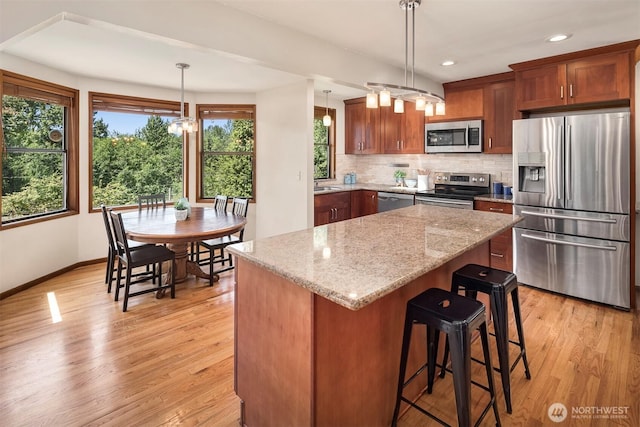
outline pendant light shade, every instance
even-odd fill
[[[434,107],[433,103],[429,102],[425,107],[425,116],[430,117],[434,115]]]
[[[436,105],[436,112],[435,110],[436,115],[445,115],[445,103],[443,102],[438,102]]]
[[[404,113],[404,101],[401,99],[395,99],[394,104],[394,113]]]
[[[332,91],[330,90],[323,90],[323,91],[326,95],[326,112],[324,116],[323,117],[323,124],[326,128],[327,127],[331,126],[332,122],[332,119],[328,112],[328,94]]]
[[[381,107],[387,107],[391,106],[391,94],[389,90],[383,89],[385,90],[380,91],[379,97],[379,101]]]
[[[184,112],[184,70],[190,68],[189,64],[181,63],[177,63],[175,67],[181,69],[181,94],[180,117],[181,118],[172,120],[168,128],[168,132],[179,136],[185,132],[192,133],[198,131],[198,122],[193,118],[189,117],[185,117]]]
[[[378,108],[378,96],[375,92],[371,92],[366,95],[366,108]]]
[[[403,102],[394,101],[394,112],[404,112],[404,101],[415,102],[415,106],[416,110],[421,111],[425,110],[426,102],[435,102],[442,105],[441,110],[444,111],[444,98],[438,95],[422,89],[415,88],[415,78],[414,74],[415,62],[415,11],[421,4],[422,0],[399,0],[399,6],[405,13],[405,79],[404,86],[391,84],[366,82],[365,87],[373,91],[367,95],[367,108],[378,108],[377,90],[380,97],[379,103],[380,107],[391,106],[391,96]],[[409,48],[409,12],[411,12],[411,29],[412,33],[411,42],[412,58],[411,73],[411,87],[407,80],[409,72],[408,68]],[[435,112],[438,116],[440,110],[436,108]]]

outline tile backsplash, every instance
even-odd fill
[[[358,183],[394,184],[395,180],[393,175],[396,170],[401,169],[407,172],[408,177],[416,175],[419,168],[430,172],[430,189],[433,185],[432,176],[434,172],[449,172],[490,173],[492,182],[502,182],[506,185],[513,185],[512,160],[512,154],[453,154],[379,155],[353,155],[337,154],[336,159],[336,182],[342,183],[345,173],[356,172]],[[396,164],[408,164],[408,167],[397,167]]]

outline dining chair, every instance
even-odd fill
[[[225,248],[229,245],[243,241],[244,231],[244,226],[239,232],[227,235],[217,238],[199,242],[199,245],[205,248],[209,253],[208,263],[210,267],[210,286],[212,286],[214,274],[216,274],[231,270],[234,268],[231,254],[225,254]],[[244,198],[234,198],[231,211],[230,213],[246,218],[248,211],[248,199]],[[222,264],[222,268],[218,270],[214,270],[214,264]],[[199,265],[204,265],[204,262],[200,262]]]
[[[115,240],[113,226],[105,205],[100,205],[108,243],[108,251],[106,267],[105,282],[108,286],[106,291],[111,294],[112,285],[114,278],[114,274],[117,270],[116,262],[118,249]],[[150,273],[153,274],[153,283],[155,283],[157,276],[155,271],[151,267],[144,272],[133,273],[133,276],[137,278],[133,283],[138,282],[138,277],[144,280],[147,280]],[[153,246],[153,244],[139,242],[128,240],[129,250],[134,251],[146,246]]]
[[[111,220],[114,231],[114,236],[117,248],[118,268],[117,280],[115,296],[115,301],[119,301],[119,291],[124,286],[123,312],[127,312],[128,302],[129,298],[135,296],[158,291],[171,290],[171,298],[175,298],[175,253],[166,247],[159,245],[148,245],[135,250],[130,249],[121,213],[110,211]],[[132,292],[131,289],[134,268],[146,266],[154,266],[152,270],[153,272],[157,271],[158,281],[156,287],[148,287]],[[170,261],[171,265],[168,279],[168,283],[162,284],[162,263]],[[122,271],[126,268],[125,284],[121,285]],[[155,274],[150,274],[147,279],[155,278]]]
[[[191,261],[194,261],[200,265],[204,265],[204,262],[200,260],[200,255],[209,252],[209,250],[200,248],[199,242],[191,242],[190,249],[190,257]],[[227,208],[228,200],[228,196],[224,195],[216,195],[214,201],[214,209],[220,212],[226,212]],[[208,263],[208,259],[206,262]]]
[[[138,195],[138,207],[140,211],[144,206],[148,209],[154,208],[166,207],[166,201],[165,194],[161,193],[157,193],[159,194]]]

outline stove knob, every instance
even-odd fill
[[[484,177],[480,177],[479,180],[482,184],[483,183],[485,182],[485,178]]]
[[[474,177],[472,177],[471,180],[473,182],[477,182],[478,180],[478,178]],[[481,178],[480,178],[481,180],[483,179]]]
[[[448,177],[447,176],[443,176],[443,180],[446,181],[448,180]]]

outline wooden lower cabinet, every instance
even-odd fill
[[[374,214],[378,212],[377,206],[378,202],[377,191],[367,190],[356,190],[351,192],[351,218],[355,218],[367,215]]]
[[[317,195],[314,196],[314,226],[317,226],[344,220],[351,218],[351,197],[350,192],[346,191],[347,192],[341,192]]]
[[[489,247],[490,253],[490,267],[508,271],[513,271],[513,251],[512,228],[491,239]],[[494,202],[486,201],[475,201],[474,205],[474,209],[484,211],[508,214],[512,214],[513,209],[513,205],[509,203]]]

